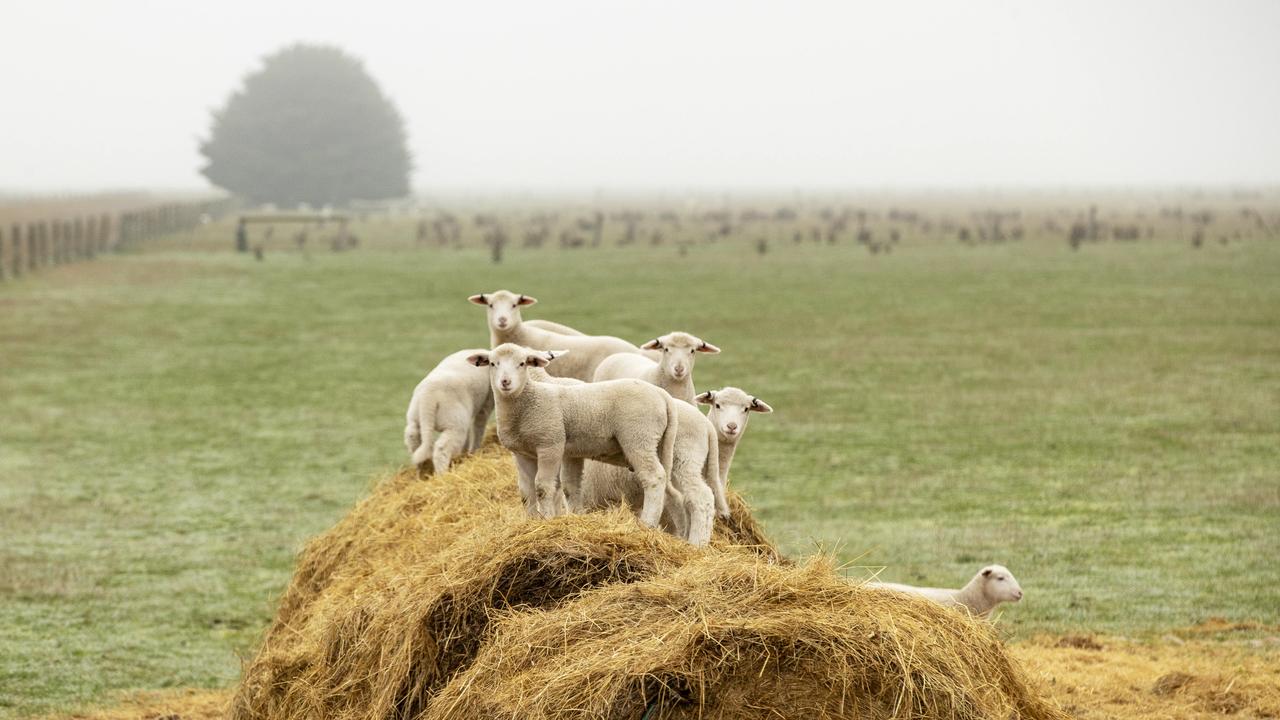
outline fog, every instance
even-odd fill
[[[404,114],[415,159],[414,187],[503,190],[739,188],[949,187],[1280,183],[1280,2],[937,2],[921,3],[609,2],[395,3],[271,2],[6,2],[0,60],[4,111],[0,126],[0,190],[67,191],[123,187],[204,189],[197,144],[209,128],[209,114],[266,55],[293,41],[334,43],[360,58]]]

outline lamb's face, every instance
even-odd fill
[[[664,376],[676,381],[682,381],[691,375],[697,353],[715,354],[720,352],[719,348],[709,344],[696,337],[684,332],[674,332],[649,341],[640,347],[646,350],[655,350],[663,353],[659,362],[660,370]]]
[[[984,594],[992,603],[1017,602],[1023,598],[1023,592],[1017,581],[1009,570],[1001,565],[992,565],[983,568],[980,572],[984,580]]]
[[[522,321],[520,308],[538,302],[535,298],[521,294],[517,294],[504,290],[500,290],[492,292],[476,295],[469,297],[469,301],[475,304],[487,307],[488,322],[491,329],[496,331],[503,332],[515,329]]]
[[[726,387],[720,390],[704,392],[696,398],[697,402],[711,406],[707,415],[716,429],[719,438],[722,442],[736,443],[744,433],[752,412],[767,413],[772,412],[772,407],[736,387]]]
[[[490,351],[475,354],[468,357],[468,362],[479,367],[488,366],[490,370],[490,383],[495,395],[506,398],[518,396],[525,388],[529,381],[528,372],[529,367],[544,367],[559,353],[535,351],[515,344],[505,343]]]

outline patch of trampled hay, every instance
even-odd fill
[[[712,545],[723,548],[734,547],[748,550],[775,562],[782,563],[790,562],[773,543],[754,516],[749,506],[739,493],[729,489],[726,496],[732,516],[727,520],[717,518],[713,530]]]
[[[661,532],[643,528],[624,510],[535,521],[526,518],[519,502],[511,459],[501,448],[488,447],[442,476],[421,478],[410,470],[388,479],[332,529],[310,542],[299,557],[297,573],[255,658],[247,664],[230,709],[233,719],[339,718],[376,720],[417,717],[639,717],[657,700],[651,719],[697,714],[693,698],[702,701],[706,717],[757,717],[757,706],[772,706],[785,717],[1014,717],[1059,717],[1030,694],[989,627],[918,599],[862,590],[841,579],[823,562],[785,566],[739,497],[733,501],[734,519],[718,528],[714,547],[699,550]]]
[[[1230,717],[1251,718],[1280,718],[1280,637],[1269,635],[1237,642],[1182,640],[1172,634],[1157,642],[1108,637],[1087,647],[1047,636],[1013,646],[1010,652],[1026,666],[1028,675],[1080,720],[1165,720],[1169,718],[1195,720]],[[1236,623],[1251,629],[1268,626],[1252,623]]]
[[[859,588],[838,578],[824,559],[797,566],[781,566],[739,554],[703,553],[675,571],[628,585],[608,585],[546,610],[504,613],[469,669],[455,677],[432,704],[427,718],[651,718],[1064,718],[1032,692],[989,625],[920,599]]]

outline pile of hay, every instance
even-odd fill
[[[509,453],[491,445],[443,476],[423,478],[408,470],[388,479],[336,526],[307,545],[275,619],[230,705],[233,718],[528,718],[568,716],[610,718],[773,717],[1063,718],[1031,691],[989,626],[923,601],[860,588],[839,578],[824,560],[795,565],[783,559],[736,495],[731,522],[720,522],[712,547],[700,549],[639,524],[624,510],[533,522],[521,510]]]

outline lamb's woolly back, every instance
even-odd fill
[[[476,352],[467,359],[473,364],[488,367],[497,409],[499,441],[515,455],[521,490],[531,516],[548,518],[562,514],[556,504],[562,486],[570,510],[577,511],[581,500],[579,492],[584,459],[592,459],[633,468],[645,486],[646,498],[640,521],[649,526],[658,525],[673,459],[677,425],[675,400],[656,387],[633,379],[601,383],[559,384],[534,381],[529,374],[532,368],[545,367],[566,353],[533,350],[506,342],[491,351]]]
[[[676,331],[650,340],[641,346],[642,353],[619,353],[605,358],[597,368],[593,380],[597,381],[630,377],[640,379],[660,387],[676,398],[690,404],[694,402],[693,371],[697,354],[718,354],[720,349],[689,333]]]
[[[487,373],[466,361],[477,349],[469,349],[455,352],[441,360],[414,389],[406,413],[405,444],[414,464],[422,468],[431,459],[434,471],[443,472],[462,452],[477,449],[482,441],[484,427],[494,406],[489,390]]]
[[[486,307],[492,348],[508,343],[536,350],[566,349],[573,354],[549,367],[548,372],[551,376],[575,378],[584,381],[591,381],[598,365],[609,355],[617,353],[639,353],[639,349],[627,341],[611,336],[565,335],[549,331],[522,321],[520,309],[537,303],[537,299],[527,295],[500,290],[471,296],[467,299],[474,304]]]
[[[964,587],[956,589],[911,586],[906,584],[873,582],[867,583],[868,587],[873,587],[918,595],[944,605],[965,607],[973,614],[986,617],[997,606],[1005,602],[1018,602],[1024,597],[1021,587],[1010,571],[1002,565],[994,564],[980,569]]]

